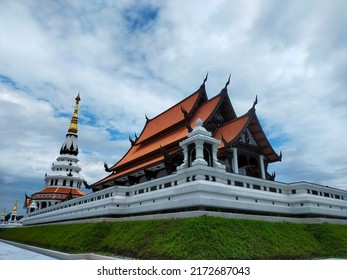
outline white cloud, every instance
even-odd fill
[[[0,142],[1,152],[0,173],[3,181],[12,182],[41,177],[57,156],[69,122],[71,112],[76,92],[81,91],[79,140],[81,165],[85,177],[91,182],[104,176],[103,161],[113,164],[126,152],[130,145],[126,138],[135,132],[140,133],[145,123],[145,114],[151,118],[187,96],[199,87],[208,70],[210,74],[206,86],[209,97],[214,96],[224,87],[228,74],[233,74],[228,93],[236,111],[240,116],[252,106],[256,93],[259,99],[257,113],[276,151],[284,150],[283,162],[274,165],[278,178],[285,181],[306,180],[347,189],[346,176],[347,163],[343,155],[347,154],[345,124],[347,117],[346,79],[347,51],[346,45],[347,17],[343,1],[292,1],[284,3],[276,1],[148,1],[139,3],[135,1],[53,1],[42,5],[41,1],[19,2],[3,0],[0,4],[0,82],[0,123],[2,134]],[[119,142],[109,131],[119,131]]]

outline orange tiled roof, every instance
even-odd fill
[[[169,128],[178,123],[184,121],[184,117],[182,112],[181,107],[185,109],[189,113],[192,111],[200,96],[200,92],[198,91],[178,103],[164,112],[152,119],[148,120],[142,132],[137,141],[137,144],[147,140],[152,137],[156,135],[162,131]]]
[[[139,161],[143,156],[147,155],[156,151],[160,151],[160,146],[164,147],[170,145],[171,143],[179,141],[185,138],[187,134],[187,129],[184,125],[180,127],[167,133],[168,134],[163,135],[155,140],[143,145],[132,146],[128,152],[111,170],[117,170],[123,166],[135,161]]]
[[[127,154],[111,169],[116,170],[122,166],[127,164],[133,161],[138,161],[142,157],[151,153],[152,152],[160,150],[160,146],[165,147],[171,144],[176,143],[178,147],[178,142],[183,140],[187,135],[187,129],[185,125],[181,125],[181,126],[173,130],[161,135],[156,139],[150,142],[143,144],[137,144],[131,147]],[[204,103],[196,109],[191,120],[191,125],[194,129],[195,125],[196,121],[199,117],[203,122],[212,114],[220,100],[221,96],[216,96],[216,97]],[[184,114],[181,111],[176,113],[182,115]]]
[[[187,137],[188,131],[184,123],[180,125],[180,126],[161,135],[149,142],[136,144],[137,145],[131,147],[125,156],[115,165],[111,169],[117,172],[92,185],[97,185],[111,181],[120,178],[125,175],[128,175],[142,169],[147,168],[163,161],[163,156],[160,148],[165,147],[174,148],[175,152],[179,150],[179,143]],[[196,121],[199,117],[203,121],[207,120],[215,110],[221,99],[221,95],[217,95],[217,96],[201,104],[195,111],[190,121],[193,129],[196,125]],[[184,115],[180,110],[177,114]]]
[[[34,194],[33,197],[36,195],[45,194],[66,194],[66,195],[70,193],[71,191],[72,195],[78,196],[82,196],[86,194],[80,189],[72,188],[59,187],[59,186],[57,187],[47,187],[40,191]]]
[[[218,95],[213,98],[205,102],[200,106],[197,108],[192,117],[190,121],[192,127],[193,129],[196,125],[196,122],[199,117],[204,123],[209,117],[210,117],[215,110],[216,110],[217,106],[221,100],[222,96],[220,95]]]
[[[221,140],[223,136],[227,142],[231,142],[235,141],[248,126],[255,140],[263,152],[269,162],[275,162],[280,160],[280,158],[277,154],[273,149],[266,136],[263,130],[255,113],[255,109],[249,111],[249,112],[242,116],[225,124],[217,130],[214,136],[216,139]],[[220,149],[224,147],[224,144],[222,140],[219,148]]]
[[[217,130],[214,136],[216,139],[221,140],[223,136],[226,141],[229,142],[233,141],[236,137],[238,137],[245,127],[249,121],[250,120],[250,116],[248,113],[244,115],[225,124],[219,128]],[[219,149],[224,147],[224,144],[222,140],[221,143],[219,147]]]
[[[106,183],[110,181],[118,179],[126,175],[131,175],[129,174],[134,173],[137,171],[142,170],[145,168],[149,168],[163,161],[164,156],[161,154],[160,154],[137,165],[135,165],[129,168],[119,172],[112,174],[105,178],[101,180],[94,184],[94,185],[98,185]]]

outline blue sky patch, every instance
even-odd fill
[[[108,128],[106,129],[110,136],[112,141],[116,141],[129,139],[129,134],[127,133],[123,133],[116,129],[110,128]],[[135,138],[133,137],[135,136],[131,135],[132,138]]]
[[[98,118],[96,115],[90,113],[88,110],[82,109],[79,113],[79,123],[83,125],[97,126]]]
[[[20,87],[13,79],[9,77],[4,75],[0,75],[0,83],[9,86],[14,89],[20,89]]]
[[[68,118],[68,119],[72,117],[72,113],[68,113],[59,111],[60,112],[56,112],[55,117],[60,118]]]
[[[138,31],[144,31],[151,26],[149,25],[156,20],[158,16],[159,12],[159,8],[157,7],[152,6],[148,5],[141,5],[143,6],[137,4],[129,7],[122,12],[122,16],[128,29],[133,32]]]

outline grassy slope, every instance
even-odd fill
[[[28,227],[0,230],[0,238],[71,253],[92,252],[111,255],[120,255],[142,259],[305,259],[335,257],[347,258],[347,226],[326,224],[314,225],[286,223],[272,223],[257,221],[237,220],[204,216],[197,218],[161,220],[153,221],[132,221],[109,223],[93,223]]]

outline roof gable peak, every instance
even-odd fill
[[[227,94],[227,90],[228,86],[230,83],[231,78],[231,74],[229,74],[229,77],[224,87],[221,91],[220,94]]]

